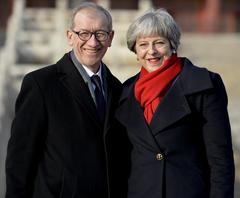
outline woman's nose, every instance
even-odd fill
[[[156,53],[156,49],[154,45],[149,45],[148,53],[151,54],[155,54]]]

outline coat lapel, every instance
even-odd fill
[[[149,128],[145,120],[142,108],[136,100],[134,94],[134,89],[133,89],[135,82],[127,89],[126,88],[120,100],[121,105],[120,106],[117,111],[116,115],[118,120],[123,123],[123,125],[127,126],[129,132],[130,130],[131,132],[132,133],[128,135],[132,137],[132,138],[147,149],[153,151],[159,151],[159,148],[155,141]]]
[[[107,105],[106,106],[106,112],[104,128],[104,136],[108,132],[113,122],[115,122],[115,113],[118,103],[122,90],[122,83],[114,76],[112,74],[106,65],[102,64],[103,66],[103,80],[105,88],[106,98]]]
[[[209,77],[208,71],[206,69],[193,66],[193,65],[187,58],[183,58],[184,65],[183,69],[175,83],[171,88],[162,101],[158,107],[154,115],[150,124],[150,127],[152,131],[153,135],[155,135],[163,130],[191,113],[191,109],[187,100],[187,96],[213,87]]]
[[[155,112],[151,121],[150,126],[147,125],[144,116],[143,111],[138,103],[135,99],[134,95],[133,90],[134,85],[138,77],[133,77],[134,80],[129,80],[131,81],[124,90],[120,101],[121,105],[118,111],[120,116],[119,119],[129,127],[131,127],[132,131],[134,130],[137,136],[143,140],[148,145],[155,140],[151,135],[155,136],[157,134],[178,121],[191,113],[191,109],[187,100],[187,95],[199,92],[203,90],[209,89],[213,87],[207,70],[203,68],[199,68],[194,66],[187,58],[183,58],[184,62],[183,70],[179,76],[175,83],[171,88],[162,101]]]
[[[109,121],[111,114],[111,108],[113,101],[113,96],[114,88],[112,87],[111,78],[112,77],[110,72],[104,64],[103,65],[103,79],[104,85],[106,96],[106,111],[105,120],[104,131],[104,135],[106,134],[110,127],[110,121]]]
[[[101,125],[98,119],[97,114],[96,108],[87,85],[85,83],[83,79],[76,68],[75,67],[70,58],[69,54],[65,54],[65,56],[57,63],[60,76],[60,80],[67,89],[69,90],[76,100],[82,107],[87,112],[85,113],[89,115],[89,118],[92,118],[95,123],[100,127],[101,127]]]
[[[152,118],[150,125],[153,135],[155,135],[162,130],[176,122],[187,115],[191,113],[191,110],[185,97],[183,89],[181,86],[180,79],[177,79],[176,83],[173,86],[166,95],[158,107]]]

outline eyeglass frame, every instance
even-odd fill
[[[112,33],[104,30],[98,30],[93,32],[86,30],[82,30],[78,31],[70,30],[74,33],[77,34],[79,39],[83,41],[88,41],[92,36],[93,34],[95,38],[95,39],[101,42],[103,42],[107,40],[109,36],[110,33]],[[102,40],[99,40],[96,35],[97,33],[98,32],[102,32],[107,33],[107,35],[106,39]],[[80,32],[85,32],[90,33],[90,37],[86,40],[81,38],[80,36]]]

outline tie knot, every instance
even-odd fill
[[[95,86],[100,90],[102,90],[101,85],[101,80],[99,76],[97,75],[93,75],[91,78],[92,84],[93,82]]]

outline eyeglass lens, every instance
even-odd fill
[[[108,32],[106,32],[102,30],[94,32],[84,31],[76,32],[81,40],[82,40],[86,41],[90,39],[93,34],[97,40],[101,41],[105,41],[108,37]]]

